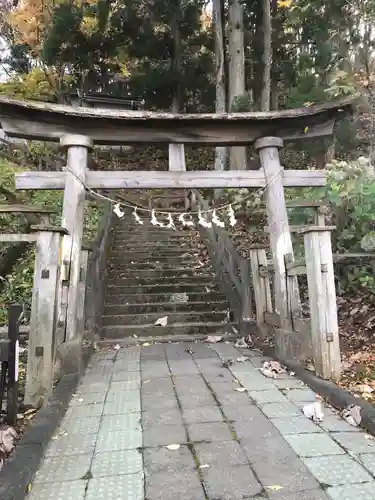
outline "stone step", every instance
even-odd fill
[[[131,325],[136,325],[153,324],[160,318],[168,315],[168,324],[180,324],[192,322],[206,323],[215,322],[220,322],[225,321],[227,314],[227,309],[219,311],[190,311],[186,312],[182,311],[174,312],[162,312],[138,314],[112,315],[102,315],[102,326]]]
[[[132,259],[140,255],[147,257],[148,256],[151,258],[165,257],[170,258],[168,257],[176,258],[193,257],[195,253],[188,249],[183,248],[173,249],[168,249],[164,247],[152,247],[146,248],[140,247],[137,251],[137,249],[132,251],[126,248],[120,249],[116,246],[112,246],[110,253],[110,257],[123,257],[127,258]]]
[[[167,252],[161,252],[157,250],[153,251],[147,251],[143,249],[139,251],[133,252],[119,252],[113,249],[109,252],[109,258],[117,260],[120,259],[126,259],[127,261],[144,260],[151,260],[166,259],[177,262],[185,260],[189,261],[194,260],[199,261],[199,256],[193,254],[193,252],[186,251],[174,252],[171,253]]]
[[[178,276],[160,277],[144,277],[146,278],[138,277],[137,278],[131,277],[119,277],[121,276],[109,277],[107,282],[108,286],[124,287],[131,286],[147,286],[166,285],[171,284],[175,285],[178,284],[182,285],[189,284],[194,284],[198,281],[202,284],[214,287],[215,283],[212,276],[190,276],[176,275]]]
[[[213,334],[223,335],[227,332],[232,332],[231,325],[230,323],[223,324],[215,322],[211,323],[205,323],[193,322],[195,323],[174,324],[168,325],[165,327],[153,325],[155,324],[141,325],[122,325],[102,327],[101,334],[101,338],[118,339],[135,336],[139,337],[151,337],[196,334],[208,335]]]
[[[181,238],[187,237],[189,231],[178,231],[180,230],[172,231],[167,231],[163,228],[155,229],[149,229],[141,227],[141,229],[136,229],[132,230],[132,229],[121,228],[117,227],[112,230],[114,234],[120,235],[124,237],[134,237],[134,236],[138,237],[141,235],[156,236],[160,239],[167,239],[172,237],[177,238],[183,237]]]
[[[147,240],[141,241],[137,239],[137,240],[133,242],[129,242],[115,237],[112,241],[111,246],[116,248],[119,251],[137,251],[140,249],[146,250],[157,249],[165,249],[169,251],[185,249],[185,251],[191,251],[191,246],[190,242],[180,241],[182,242],[159,241],[155,241],[151,242]]]
[[[173,270],[177,268],[191,269],[193,271],[197,271],[206,270],[208,266],[206,265],[201,266],[198,262],[191,262],[186,265],[186,263],[177,262],[171,262],[170,260],[156,261],[149,261],[149,260],[142,262],[124,262],[120,260],[116,259],[117,260],[110,259],[108,262],[108,269],[118,269],[122,272],[126,270],[139,271],[146,271],[159,270],[157,271]]]
[[[177,292],[169,291],[166,293],[150,293],[146,294],[142,293],[118,294],[107,295],[105,299],[105,306],[116,306],[124,304],[128,304],[161,303],[161,302],[166,303],[170,302],[175,297],[176,299]],[[216,291],[208,292],[202,291],[194,293],[187,293],[189,302],[198,302],[203,301],[207,302],[226,301],[225,297],[222,293],[215,290]]]
[[[199,283],[180,284],[178,283],[167,283],[169,284],[157,285],[148,285],[122,286],[107,286],[107,295],[113,295],[152,294],[150,293],[156,294],[181,293],[185,293],[189,294],[191,293],[208,292],[215,289],[217,287],[212,287]]]
[[[138,278],[142,279],[159,277],[164,278],[170,277],[173,278],[175,277],[192,276],[200,277],[209,276],[214,279],[215,274],[210,267],[204,267],[195,269],[193,268],[179,268],[159,270],[160,269],[129,269],[128,266],[116,266],[108,265],[108,279],[116,278]]]
[[[198,301],[176,302],[132,303],[125,303],[114,305],[106,304],[104,311],[104,315],[142,314],[147,313],[163,313],[167,314],[170,312],[205,311],[205,310],[214,311],[227,310],[227,302],[223,300],[221,301],[212,302]]]
[[[156,236],[160,240],[167,240],[171,238],[190,238],[192,231],[166,231],[145,229],[135,230],[130,230],[124,227],[112,227],[111,231],[113,235],[120,235],[123,237],[131,237],[148,236],[146,235],[152,236]]]
[[[119,269],[162,269],[174,269],[177,267],[189,267],[192,269],[198,269],[203,268],[196,260],[190,259],[183,259],[183,260],[170,257],[170,258],[160,257],[157,259],[141,259],[128,260],[121,258],[113,258],[109,259],[108,266],[110,265]]]

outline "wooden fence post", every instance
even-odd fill
[[[81,254],[81,266],[80,273],[79,292],[80,290],[77,311],[77,319],[78,325],[77,329],[79,338],[83,338],[84,333],[85,319],[85,303],[86,295],[87,273],[88,257],[89,251],[86,249],[82,249]]]
[[[57,295],[59,287],[58,283],[60,271],[61,255],[61,245],[62,235],[66,235],[67,231],[63,228],[57,228],[46,226],[32,226],[32,231],[39,231],[36,246],[36,253],[30,327],[28,350],[28,357],[25,394],[25,404],[37,407],[46,402],[52,391],[55,354],[55,336],[57,317]]]
[[[9,307],[8,312],[8,337],[9,341],[8,362],[7,402],[7,411],[6,422],[10,425],[15,426],[17,421],[18,407],[19,374],[19,322],[23,309],[22,305],[14,304]]]
[[[259,333],[263,339],[268,333],[268,328],[265,322],[265,316],[266,312],[273,312],[269,279],[260,275],[259,268],[262,265],[267,265],[267,257],[265,248],[258,246],[250,249],[250,261],[256,310],[256,321]]]
[[[251,325],[253,324],[252,311],[252,302],[250,280],[250,264],[247,259],[241,258],[240,265],[241,280],[242,290],[241,296],[242,300],[241,323],[244,335],[251,333]]]
[[[341,372],[341,364],[338,325],[333,263],[330,232],[335,228],[331,226],[324,227],[312,226],[299,231],[304,237],[306,266],[309,294],[311,325],[312,345],[316,374],[325,379],[339,379]]]
[[[62,225],[68,230],[68,235],[64,237],[63,246],[63,260],[69,262],[70,267],[69,272],[69,282],[65,341],[80,341],[77,334],[77,310],[79,301],[80,287],[81,252],[83,232],[85,199],[85,188],[84,184],[86,179],[88,160],[88,152],[92,149],[93,145],[92,140],[88,137],[80,135],[66,135],[61,138],[60,143],[61,147],[67,150],[67,167],[62,220]]]

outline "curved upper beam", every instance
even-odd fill
[[[266,136],[277,136],[283,139],[290,140],[327,135],[332,133],[334,122],[338,114],[351,113],[358,98],[353,96],[319,105],[278,111],[247,113],[209,114],[180,114],[139,111],[129,111],[88,108],[81,108],[35,101],[22,101],[0,96],[0,119],[2,127],[9,136],[30,139],[57,141],[65,134],[78,134],[90,136],[96,144],[174,143],[221,145],[244,145]]]

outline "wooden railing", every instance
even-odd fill
[[[112,205],[109,201],[105,207],[105,211],[102,218],[101,228],[97,237],[91,248],[87,263],[86,280],[86,294],[84,312],[84,329],[86,334],[86,338],[93,339],[98,335],[100,330],[103,310],[106,281],[106,272],[107,252],[110,244],[111,232],[110,230],[113,216]]]
[[[211,262],[215,271],[219,286],[221,290],[228,300],[231,311],[233,312],[235,321],[240,327],[242,333],[247,333],[251,330],[253,323],[255,325],[252,308],[252,297],[250,274],[250,261],[240,256],[229,235],[224,229],[213,224],[211,228],[206,228],[199,225],[199,231],[202,238],[206,245]],[[197,190],[192,190],[192,206],[195,210],[199,207],[203,210],[208,209],[208,203]]]

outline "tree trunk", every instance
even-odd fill
[[[182,106],[182,99],[181,68],[181,35],[180,30],[181,8],[180,0],[174,0],[171,24],[171,31],[173,39],[173,54],[172,67],[174,78],[174,85],[172,97],[172,104],[171,109],[172,113],[177,113],[181,112]],[[169,171],[186,171],[184,144],[169,144]]]
[[[229,0],[229,108],[231,112],[236,98],[245,94],[245,78],[244,55],[244,39],[243,12],[240,0]],[[230,166],[231,170],[243,170],[247,169],[246,147],[232,147],[230,151]]]
[[[216,87],[216,113],[225,113],[227,110],[226,80],[225,75],[225,53],[224,42],[223,19],[223,0],[213,0],[212,6],[213,12],[214,41],[215,43],[215,65]],[[215,170],[221,171],[226,170],[227,160],[227,153],[228,151],[226,147],[221,146],[215,148]],[[215,190],[215,199],[220,198],[221,190]]]
[[[261,96],[261,111],[270,111],[271,82],[272,53],[272,30],[271,11],[270,0],[262,0],[263,4],[263,80]]]

